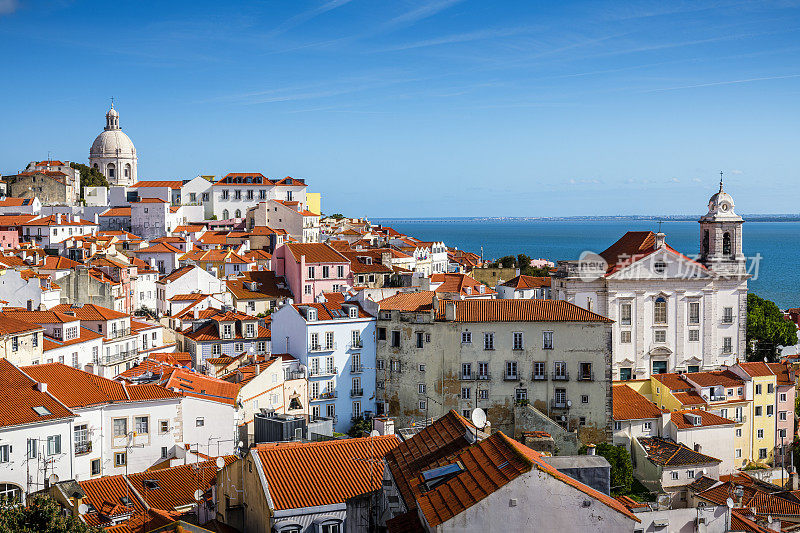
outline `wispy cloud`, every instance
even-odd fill
[[[19,0],[0,0],[0,16],[7,15],[15,12],[20,6]]]
[[[531,28],[500,28],[496,29],[490,29],[451,35],[442,37],[400,44],[376,50],[380,52],[393,51],[401,51],[413,49],[445,45],[500,38],[522,34],[532,31]]]
[[[293,16],[272,30],[267,33],[267,37],[274,37],[282,34],[318,16],[350,3],[353,0],[331,0],[315,8],[305,11]]]
[[[383,30],[388,30],[397,27],[411,25],[419,21],[433,16],[463,1],[464,0],[438,0],[424,3],[420,6],[395,17],[381,25]]]
[[[722,81],[671,87],[646,90],[640,92],[647,93],[660,92],[698,88],[717,86],[739,84],[749,83],[761,81],[765,81],[787,79],[800,78],[800,74],[791,74],[789,75],[774,76]]]

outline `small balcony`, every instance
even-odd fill
[[[318,398],[323,400],[328,399],[333,399],[337,398],[337,391],[335,390],[331,390],[327,391],[320,392]]]
[[[481,373],[477,374],[476,379],[480,381],[489,381],[491,378],[491,374],[487,372],[488,373]]]
[[[350,370],[351,373],[362,373],[363,371],[363,364],[359,363],[355,363],[351,365]]]
[[[305,372],[301,370],[296,370],[298,371],[287,371],[285,375],[285,379],[287,380],[304,379],[306,376]]]
[[[547,375],[546,371],[541,373],[534,373],[532,377],[533,382],[534,381],[543,381],[547,380]]]
[[[123,328],[121,329],[112,329],[112,330],[108,336],[108,338],[113,339],[114,339],[130,335],[132,333],[131,332],[130,328]]]
[[[552,380],[555,381],[569,381],[569,373],[568,371],[565,371],[561,372],[553,372],[552,376]]]
[[[355,398],[364,396],[363,395],[363,388],[352,388],[350,392],[350,397]]]
[[[313,368],[309,369],[309,377],[329,376],[338,375],[338,367],[328,367],[324,368],[315,369]]]
[[[74,454],[77,455],[82,455],[90,453],[92,450],[92,444],[89,440],[89,442],[75,443]]]
[[[309,345],[308,352],[331,352],[336,350],[336,342],[324,345],[320,344],[313,344]]]
[[[589,372],[587,373],[582,373],[578,375],[577,381],[595,381],[594,373],[593,372]]]
[[[461,373],[460,376],[460,380],[463,381],[468,381],[475,380],[476,378],[475,374],[469,373]]]
[[[565,398],[555,398],[551,400],[551,409],[569,409],[569,401]]]
[[[363,340],[359,339],[359,340],[351,342],[348,346],[348,350],[355,350],[362,349],[364,345],[363,344]]]
[[[734,422],[738,424],[742,424],[746,422],[747,418],[745,414],[740,414],[742,415],[735,416],[731,418]]]
[[[711,395],[710,397],[710,401],[727,401],[727,397],[724,395]]]
[[[505,373],[503,379],[505,381],[518,381],[519,379],[519,374],[517,373]]]

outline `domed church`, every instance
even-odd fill
[[[89,162],[90,166],[99,170],[107,179],[111,185],[132,186],[137,180],[137,156],[135,147],[129,137],[119,127],[119,115],[112,102],[111,108],[106,115],[106,125],[104,131],[97,136],[90,149]]]

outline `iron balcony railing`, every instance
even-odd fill
[[[465,381],[473,380],[477,377],[474,374],[470,373],[464,373],[462,372],[460,376],[460,380]]]
[[[486,381],[490,380],[491,378],[491,374],[487,372],[488,373],[480,373],[476,375],[477,380]]]
[[[560,371],[556,371],[552,373],[552,380],[557,381],[568,381],[569,379],[569,373],[568,371],[558,372]]]
[[[593,371],[588,373],[583,373],[579,374],[577,380],[580,381],[593,381],[595,380]]]
[[[363,395],[363,388],[352,388],[350,392],[350,396],[353,397],[362,397]]]
[[[310,344],[308,351],[311,352],[330,352],[336,350],[336,342],[324,345],[320,344]]]
[[[350,349],[359,349],[363,348],[363,340],[359,339],[359,340],[351,342],[348,347]]]
[[[322,368],[315,369],[313,368],[309,369],[309,376],[312,377],[323,376],[338,375],[338,367],[326,367]]]
[[[517,373],[507,373],[505,374],[504,375],[504,381],[515,381],[519,380],[519,374]]]
[[[535,371],[532,377],[533,381],[538,381],[547,380],[547,374],[546,372],[536,373]]]
[[[363,371],[363,365],[360,363],[355,363],[351,365],[351,373],[362,373]]]
[[[75,445],[75,452],[74,450],[75,455],[80,455],[90,453],[92,450],[92,445],[91,441],[87,442],[77,443]]]
[[[554,409],[567,409],[569,408],[568,401],[566,398],[557,398],[551,400],[551,408]]]
[[[121,337],[126,336],[131,334],[131,332],[130,328],[123,328],[121,329],[113,329],[108,337],[112,339]]]

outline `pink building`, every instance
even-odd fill
[[[19,233],[15,230],[9,230],[5,231],[0,231],[0,248],[5,249],[13,249],[19,247]]]
[[[781,464],[781,437],[785,437],[784,442],[788,451],[794,438],[794,433],[795,429],[794,425],[795,389],[795,375],[793,370],[789,365],[781,363],[768,363],[769,367],[776,376],[777,385],[776,392],[776,407],[775,409],[778,414],[776,422],[776,441],[775,464]],[[786,461],[789,465],[789,459],[787,455]]]
[[[325,243],[288,243],[277,248],[273,257],[273,266],[278,276],[284,276],[288,283],[296,303],[313,303],[316,296],[324,292],[338,292],[347,287],[347,279],[350,274],[350,262],[346,257]]]

